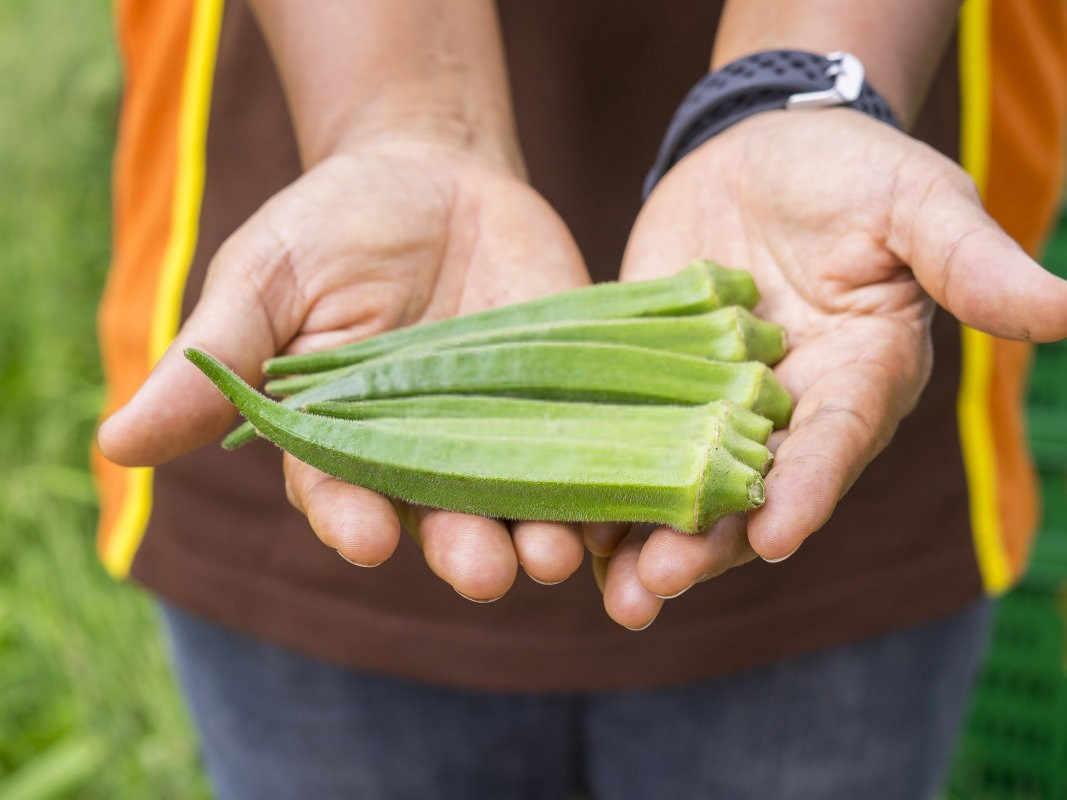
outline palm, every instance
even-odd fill
[[[624,273],[626,279],[639,279],[660,259],[676,253],[680,263],[697,253],[752,271],[763,297],[757,312],[785,326],[792,350],[777,372],[798,400],[797,423],[817,413],[842,412],[841,424],[856,428],[857,441],[872,450],[885,444],[897,420],[914,404],[925,382],[931,359],[928,325],[933,305],[909,268],[886,245],[892,234],[894,186],[907,167],[868,141],[852,147],[838,138],[832,115],[812,115],[803,136],[787,135],[765,118],[752,120],[754,131],[737,130],[723,136],[712,149],[680,164],[656,190],[632,235]],[[834,399],[847,394],[864,400],[847,405]],[[659,214],[671,214],[671,225],[660,224]],[[840,187],[831,194],[815,187]],[[812,452],[810,459],[823,459],[821,452]]]
[[[754,117],[706,143],[674,167],[653,192],[632,231],[622,271],[628,281],[657,276],[700,255],[752,271],[763,297],[757,312],[787,328],[792,350],[775,371],[796,399],[795,414],[768,478],[767,503],[744,522],[731,519],[702,537],[686,538],[667,530],[656,531],[645,541],[633,534],[620,546],[608,567],[605,602],[613,618],[638,628],[654,617],[663,598],[757,555],[771,561],[786,557],[823,524],[864,467],[887,444],[901,418],[914,407],[932,364],[928,325],[934,305],[927,293],[967,323],[1005,336],[1055,338],[1065,333],[1065,287],[1026,258],[984,213],[968,180],[954,164],[899,132],[847,109],[814,113],[774,112]]]
[[[176,342],[133,402],[100,429],[101,447],[114,459],[127,464],[158,463],[218,437],[230,423],[233,411],[181,358],[181,349],[192,344],[207,349],[252,380],[259,379],[262,361],[280,352],[316,350],[359,339],[387,329],[537,297],[589,282],[579,253],[563,223],[535,192],[507,171],[451,149],[394,140],[327,159],[273,198],[228,240],[213,261],[203,295]],[[515,524],[511,530],[500,522],[459,514],[401,509],[420,540],[430,568],[466,596],[488,601],[504,593],[514,579],[519,562],[532,577],[547,583],[564,579],[581,564],[582,550],[578,532],[567,526],[533,522]],[[323,541],[357,564],[373,565],[387,559],[397,545],[400,527],[396,511],[383,496],[335,480],[286,455],[286,491]]]
[[[260,230],[272,232],[287,262],[281,277],[287,284],[277,290],[300,303],[278,304],[278,323],[296,331],[285,346],[288,351],[318,350],[371,335],[382,330],[537,297],[589,282],[586,271],[566,228],[548,205],[525,184],[466,158],[399,145],[329,158],[263,208]]]

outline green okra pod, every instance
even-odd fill
[[[366,420],[365,424],[392,430],[402,430],[417,434],[450,434],[462,436],[487,436],[495,438],[518,438],[528,440],[572,442],[624,442],[629,445],[656,448],[701,441],[718,436],[721,445],[743,463],[765,475],[773,460],[770,450],[761,443],[751,440],[729,426],[724,415],[707,413],[706,407],[698,406],[696,411],[685,424],[664,424],[660,422],[633,421],[561,420],[501,418],[382,418]]]
[[[547,399],[695,405],[715,400],[729,400],[770,419],[778,428],[786,424],[792,409],[792,400],[767,366],[758,362],[729,363],[630,346],[563,342],[531,342],[461,348],[374,360],[347,368],[345,374],[328,383],[303,390],[286,399],[286,406],[295,407],[332,400],[368,399],[442,393],[494,394]],[[249,426],[241,426],[228,436],[223,445],[232,449],[254,438],[254,433]]]
[[[571,521],[625,521],[665,524],[687,532],[701,531],[724,515],[759,507],[765,498],[761,474],[736,459],[722,443],[725,421],[709,419],[707,440],[676,442],[664,447],[636,446],[620,441],[557,441],[532,438],[408,431],[379,424],[322,417],[292,409],[263,397],[210,355],[191,348],[185,354],[247,418],[262,435],[306,463],[336,477],[408,502],[499,518]]]
[[[770,420],[735,404],[723,401],[714,401],[703,406],[675,405],[630,405],[578,402],[569,402],[482,395],[419,395],[408,397],[354,401],[330,401],[310,404],[304,409],[312,413],[349,419],[408,418],[542,419],[584,422],[595,419],[606,423],[633,422],[659,423],[665,425],[686,425],[706,415],[721,415],[733,429],[750,439],[765,445],[773,429]]]
[[[283,375],[323,371],[386,355],[402,348],[430,344],[441,339],[515,326],[572,320],[585,320],[699,313],[730,305],[754,307],[760,298],[751,277],[746,271],[728,269],[706,260],[697,260],[673,276],[643,282],[598,284],[526,302],[389,331],[359,342],[315,353],[283,356],[268,360],[264,366],[267,375]]]
[[[786,349],[785,332],[781,326],[761,320],[740,306],[731,306],[716,311],[688,316],[569,321],[517,326],[446,338],[431,344],[397,350],[393,356],[442,349],[451,349],[489,344],[540,341],[564,341],[628,345],[668,351],[724,361],[759,361],[772,365],[783,357]],[[343,374],[347,366],[336,369],[285,378],[269,382],[266,389],[272,394],[287,395],[330,381]]]
[[[729,400],[771,419],[779,428],[788,421],[792,401],[765,364],[757,362],[717,362],[695,357],[625,345],[543,342],[501,344],[415,354],[357,365],[333,381],[294,394],[291,399],[298,406],[329,400],[369,399],[435,393],[495,394],[550,399],[633,403],[700,404],[715,400]]]

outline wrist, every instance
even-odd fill
[[[430,86],[405,86],[393,88],[367,100],[331,121],[322,120],[314,134],[308,134],[304,148],[306,165],[310,166],[328,156],[377,146],[397,144],[424,146],[438,151],[472,159],[490,168],[525,178],[525,169],[509,104],[462,95],[458,92]]]
[[[390,133],[445,142],[495,162],[517,167],[518,156],[503,52],[493,0],[467,0],[461,3],[441,3],[436,0],[361,0],[357,2],[316,4],[313,11],[289,0],[250,0],[273,56],[287,97],[303,164],[307,168],[356,141],[384,137]]]
[[[815,0],[809,3],[789,4],[774,0],[729,1],[726,5],[717,33],[710,68],[716,69],[729,62],[761,50],[792,49],[821,53],[843,50],[854,54],[863,62],[869,81],[889,103],[905,130],[912,125],[953,30],[959,6],[958,0],[902,0],[894,4],[865,0]]]
[[[673,116],[644,187],[645,197],[671,168],[702,144],[750,117],[777,110],[788,110],[794,115],[811,114],[811,109],[848,108],[895,127],[900,126],[887,102],[867,83],[863,64],[851,54],[838,52],[826,55],[796,50],[763,51],[741,58],[703,76],[689,92]]]

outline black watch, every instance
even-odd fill
[[[864,67],[858,58],[846,52],[835,52],[824,55],[802,51],[774,50],[748,55],[704,76],[687,95],[672,119],[655,162],[645,181],[643,194],[646,199],[656,184],[674,164],[713,136],[749,116],[763,111],[779,109],[807,109],[840,106],[850,107],[896,127],[900,127],[889,105],[865,80]]]

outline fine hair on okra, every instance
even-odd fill
[[[431,423],[414,432],[384,417],[368,421],[331,418],[286,407],[259,394],[220,362],[204,352],[189,348],[185,354],[249,420],[259,433],[301,460],[333,476],[407,502],[504,519],[643,522],[664,524],[689,533],[703,530],[724,515],[759,507],[765,498],[761,473],[738,458],[726,443],[729,434],[746,438],[730,425],[730,417],[721,406],[708,403],[693,410],[695,421],[703,409],[705,425],[698,436],[675,434],[657,443],[649,440],[647,433],[630,442],[623,437],[574,439],[542,436],[535,417],[512,418],[528,427],[502,436],[489,432],[434,429]]]
[[[630,443],[645,442],[651,447],[674,441],[697,439],[709,435],[708,421],[726,423],[721,432],[723,445],[738,459],[765,475],[774,459],[765,444],[772,426],[768,420],[728,402],[715,402],[697,406],[628,406],[456,395],[433,398],[418,397],[395,400],[311,404],[306,410],[310,413],[347,419],[358,419],[388,427],[398,427],[414,432],[447,432],[467,435],[480,434],[504,437],[516,435],[534,438],[558,438],[576,441],[620,439]]]
[[[349,419],[398,418],[492,418],[496,419],[529,418],[552,420],[598,420],[606,422],[639,421],[669,425],[686,424],[696,413],[702,413],[699,406],[677,405],[631,405],[579,402],[560,402],[534,399],[481,395],[419,395],[409,397],[354,401],[328,401],[310,404],[304,409],[312,413]],[[706,413],[725,415],[733,427],[749,438],[762,444],[766,444],[774,425],[766,418],[732,403],[714,400],[707,405]]]
[[[753,308],[760,298],[751,276],[746,271],[729,269],[707,260],[697,260],[673,276],[641,282],[609,282],[581,288],[530,301],[388,331],[362,341],[315,353],[281,356],[268,360],[264,366],[267,376],[318,372],[382,356],[403,348],[430,344],[441,339],[496,330],[509,327],[565,321],[694,314],[734,305]]]
[[[791,398],[766,365],[758,362],[719,362],[670,352],[623,345],[576,342],[522,342],[418,353],[371,361],[350,367],[334,380],[294,394],[284,401],[287,406],[297,408],[324,401],[369,399],[442,393],[487,394],[560,400],[697,405],[716,400],[729,400],[770,419],[778,428],[787,424],[792,408]],[[226,438],[224,446],[235,447],[255,437],[250,427],[241,426]]]
[[[394,357],[419,352],[494,344],[539,341],[562,341],[630,345],[725,361],[758,361],[772,365],[784,356],[786,348],[784,329],[779,325],[761,320],[743,307],[731,306],[707,313],[682,316],[566,321],[509,327],[436,340],[432,343],[403,348],[385,357]],[[269,382],[266,389],[272,394],[287,395],[330,381],[346,373],[347,365],[335,369],[279,379]]]

